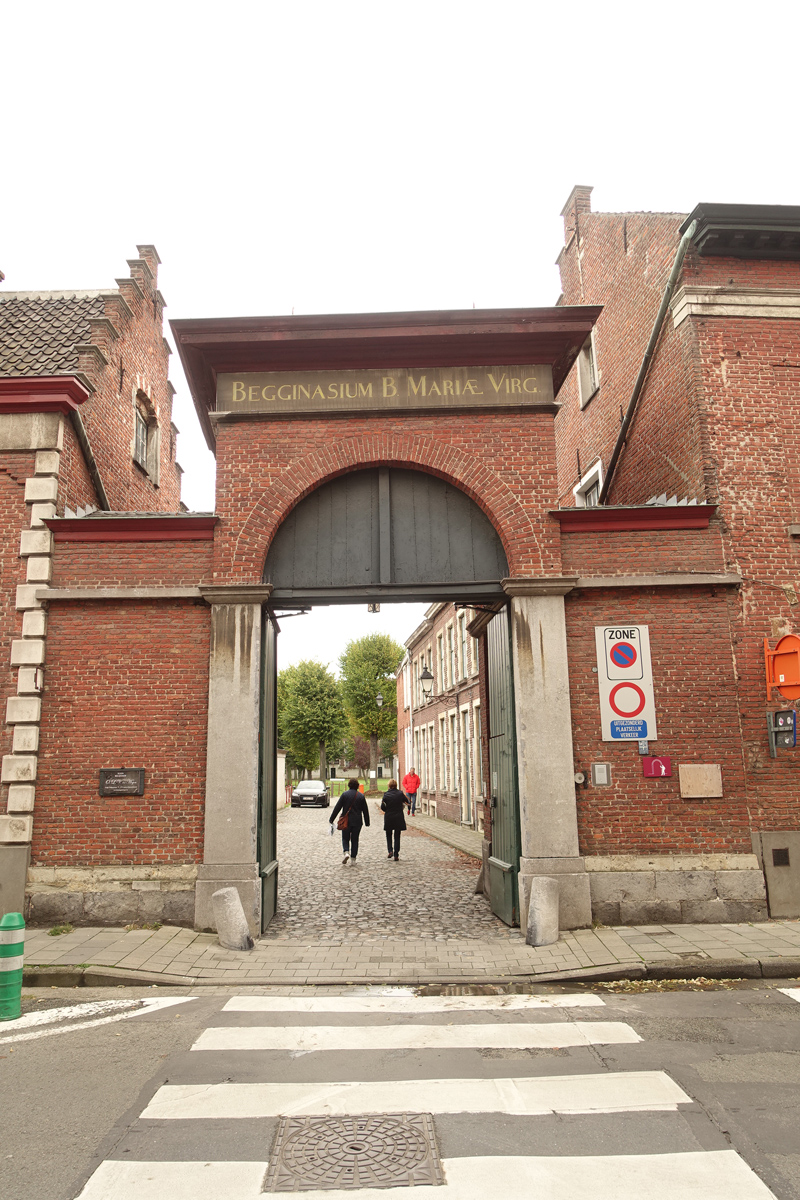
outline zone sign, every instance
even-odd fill
[[[657,733],[650,653],[649,626],[621,624],[595,628],[602,737],[604,741],[656,739]]]

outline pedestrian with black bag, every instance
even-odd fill
[[[411,803],[407,796],[397,788],[397,780],[391,779],[381,802],[381,809],[384,813],[384,829],[386,836],[388,855],[389,860],[399,861],[399,853],[401,832],[407,828],[403,809],[406,805],[411,812]]]
[[[336,826],[341,830],[344,856],[342,862],[344,867],[350,858],[352,865],[357,865],[357,858],[360,833],[363,825],[370,826],[370,817],[364,794],[359,791],[359,779],[349,779],[348,788],[340,797],[329,820],[332,825],[338,814],[341,814]]]

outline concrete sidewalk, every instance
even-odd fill
[[[586,929],[563,934],[556,945],[535,949],[517,942],[445,938],[363,937],[337,946],[323,940],[263,939],[248,953],[223,951],[214,935],[165,926],[155,931],[81,927],[68,934],[50,937],[46,930],[28,930],[25,948],[25,983],[98,986],[104,983],[145,982],[192,986],[200,983],[300,985],[358,983],[446,983],[628,977],[691,977],[698,976],[790,978],[800,974],[800,920],[783,920],[759,924],[650,926]]]
[[[417,812],[413,817],[407,816],[407,824],[409,828],[417,830],[481,861],[482,855],[483,834],[469,827],[457,825],[452,822],[442,820]]]

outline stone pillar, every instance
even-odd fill
[[[257,855],[259,759],[261,626],[261,604],[271,594],[270,586],[212,587],[200,589],[211,608],[208,727],[203,864],[198,869],[195,910],[195,928],[206,930],[216,929],[211,899],[213,893],[228,885],[238,889],[252,936],[260,936],[261,886]]]
[[[560,929],[572,929],[591,925],[590,882],[578,849],[577,806],[574,772],[564,596],[575,585],[572,579],[536,580],[504,580],[504,588],[511,597],[511,623],[520,804],[521,848],[519,880],[522,929],[527,926],[531,879],[544,876],[558,877],[560,893]]]

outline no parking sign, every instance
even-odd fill
[[[595,627],[599,692],[603,741],[650,739],[654,741],[657,737],[648,626],[620,624],[611,626]]]

